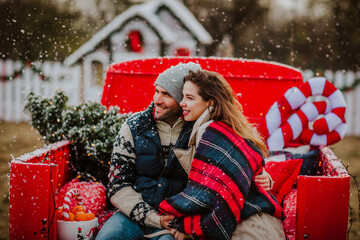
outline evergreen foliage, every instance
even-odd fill
[[[26,98],[25,109],[30,113],[32,126],[38,130],[46,143],[53,143],[65,139],[71,141],[74,149],[75,156],[72,158],[71,165],[80,176],[87,180],[99,181],[106,185],[108,181],[107,175],[109,171],[110,160],[114,142],[122,124],[128,116],[119,113],[119,108],[113,107],[108,109],[99,103],[91,102],[85,102],[75,107],[71,107],[66,105],[68,98],[62,91],[57,91],[53,98],[45,98],[38,96],[31,92]]]

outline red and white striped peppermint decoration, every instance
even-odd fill
[[[64,198],[63,209],[63,219],[65,220],[69,220],[70,204],[70,199],[75,197],[76,201],[76,204],[79,205],[83,206],[82,198],[77,189],[75,188],[71,188],[66,194]]]
[[[346,132],[346,125],[345,116],[346,104],[342,94],[333,84],[322,77],[317,77],[310,79],[299,87],[293,87],[288,90],[281,99],[273,104],[263,120],[259,123],[258,130],[264,134],[269,150],[278,150],[283,148],[291,141],[300,137],[301,141],[314,146],[329,145],[336,143],[343,138]],[[311,102],[306,100],[312,96],[324,96],[329,101]],[[309,130],[308,123],[314,121],[320,114],[324,114],[325,116],[316,120],[313,124],[313,130]]]

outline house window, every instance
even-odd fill
[[[93,61],[91,65],[92,65],[92,85],[104,86],[103,85],[103,64],[101,62],[97,61]]]
[[[129,51],[133,52],[140,53],[143,51],[143,39],[142,35],[140,31],[132,31],[128,33],[128,39],[126,44]]]
[[[175,54],[173,55],[178,56],[190,56],[190,50],[186,48],[179,48],[175,50]]]

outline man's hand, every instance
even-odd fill
[[[191,239],[191,237],[189,235],[179,232],[175,229],[176,230],[172,231],[172,233],[174,237],[176,240],[180,240]]]
[[[260,186],[264,188],[264,190],[269,191],[271,188],[271,181],[269,175],[267,174],[263,171],[261,174],[255,176],[255,180],[254,181],[260,185]]]
[[[168,226],[170,221],[176,218],[174,217],[176,216],[170,215],[164,215],[160,216],[160,223],[163,228],[171,230],[169,226]]]

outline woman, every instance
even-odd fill
[[[236,230],[236,238],[247,239],[285,239],[281,221],[283,210],[273,197],[254,181],[255,176],[262,172],[264,163],[263,157],[268,155],[267,148],[259,134],[255,131],[242,113],[240,104],[236,99],[230,86],[224,78],[218,73],[199,70],[195,72],[190,71],[189,75],[184,78],[185,82],[183,92],[184,97],[180,104],[186,121],[196,121],[189,142],[190,148],[186,151],[176,150],[175,152],[185,168],[189,173],[189,180],[186,188],[180,193],[163,201],[160,205],[161,213],[173,215],[177,218],[176,231],[181,232],[174,234],[176,239],[184,239],[183,233],[207,239],[230,239]]]

